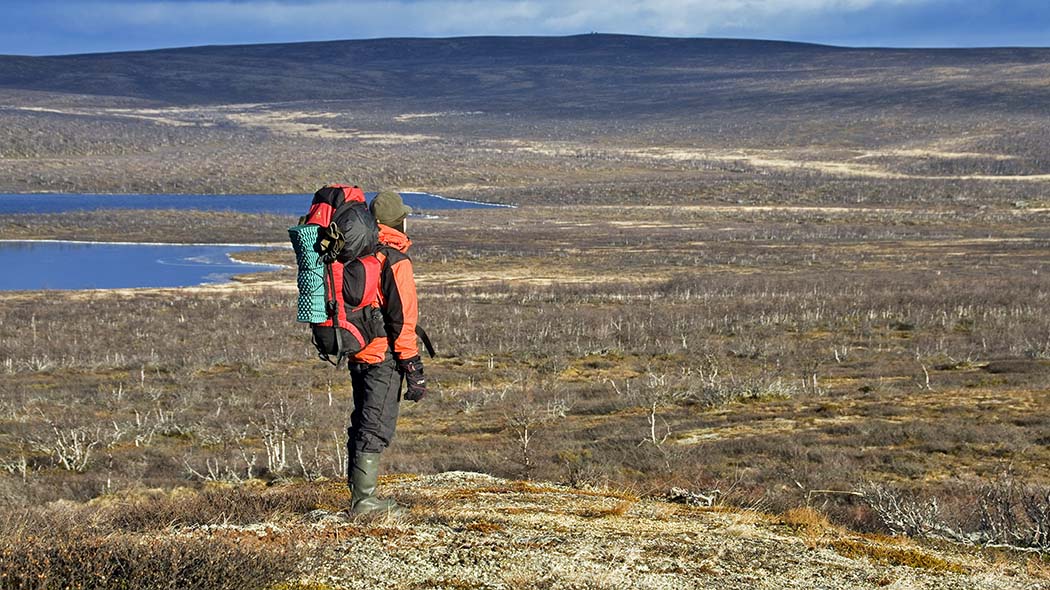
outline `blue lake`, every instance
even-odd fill
[[[0,214],[47,214],[74,211],[111,209],[181,209],[211,211],[233,211],[247,213],[262,213],[286,215],[295,219],[307,212],[313,194],[273,195],[213,195],[73,194],[44,193],[40,194],[0,194]],[[428,211],[508,207],[503,205],[456,199],[426,193],[404,192],[402,196],[404,202],[415,210]],[[366,193],[367,197],[372,198],[376,193]]]
[[[0,242],[0,290],[84,289],[189,286],[228,281],[233,275],[269,271],[277,267],[236,263],[228,256],[232,253],[254,248],[249,245],[201,245],[133,244],[27,241]],[[289,226],[309,208],[312,195],[200,195],[0,194],[0,214],[49,214],[76,211],[115,209],[172,209],[276,214],[289,216]],[[453,199],[425,193],[401,193],[405,203],[419,211],[451,210],[505,206]]]
[[[236,263],[229,258],[230,253],[253,249],[249,246],[131,244],[61,242],[0,242],[0,290],[88,289],[103,288],[173,287],[227,282],[233,275],[273,270],[275,266]]]

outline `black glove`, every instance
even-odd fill
[[[403,375],[407,385],[404,395],[404,399],[418,402],[427,394],[426,383],[423,371],[423,366],[420,356],[415,357],[398,361],[398,371]]]

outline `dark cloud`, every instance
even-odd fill
[[[251,0],[6,0],[0,28],[0,53],[53,54],[212,44],[254,43],[398,36],[447,36],[489,34],[569,34],[595,31],[677,36],[719,36],[793,40],[848,45],[941,46],[1047,45],[1050,38],[1050,4],[1044,0],[712,0],[650,0],[638,3],[615,3],[599,0]]]

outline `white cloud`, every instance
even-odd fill
[[[530,34],[558,34],[598,30],[664,35],[698,35],[723,29],[756,30],[768,29],[774,19],[787,18],[793,20],[830,11],[846,13],[882,5],[921,4],[924,0],[742,0],[709,1],[699,0],[651,0],[644,2],[618,3],[601,0],[440,0],[417,1],[371,0],[360,2],[313,1],[309,2],[176,0],[124,2],[92,1],[45,4],[60,26],[80,29],[91,27],[112,31],[122,27],[224,28],[262,28],[270,31],[284,27],[298,31],[315,30],[330,33],[352,29],[357,36],[374,36],[400,33],[410,35]]]

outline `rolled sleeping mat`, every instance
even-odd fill
[[[297,268],[297,284],[299,295],[297,305],[297,322],[320,323],[328,320],[325,303],[324,266],[316,249],[319,226],[311,224],[293,226],[287,230],[296,256]]]

